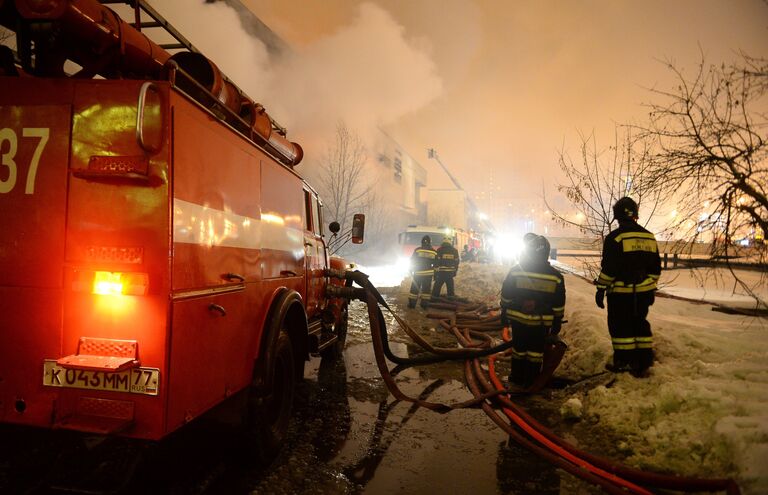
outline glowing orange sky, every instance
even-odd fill
[[[540,195],[543,183],[552,191],[557,180],[557,151],[564,147],[575,152],[579,141],[578,132],[597,133],[601,147],[611,144],[614,123],[643,119],[642,103],[652,98],[646,87],[668,88],[672,80],[661,60],[671,60],[688,72],[695,70],[701,52],[714,64],[734,59],[739,49],[756,56],[768,56],[768,4],[762,0],[697,1],[632,1],[374,0],[403,27],[405,39],[431,56],[443,85],[441,95],[386,128],[423,165],[429,167],[431,187],[449,187],[449,182],[427,161],[425,149],[433,146],[469,192],[486,190],[492,172],[496,184],[508,196]],[[350,0],[243,0],[266,24],[300,51],[354,21],[360,2]]]

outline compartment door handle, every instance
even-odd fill
[[[228,315],[224,307],[220,305],[211,303],[208,307],[209,311],[214,312],[216,312],[220,314],[220,316],[224,316]]]

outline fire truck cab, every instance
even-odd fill
[[[161,439],[235,394],[247,393],[246,415],[264,444],[277,449],[288,425],[295,381],[300,380],[309,354],[337,355],[346,335],[346,301],[332,296],[330,268],[344,269],[345,261],[329,256],[320,197],[293,169],[302,157],[301,147],[287,139],[285,130],[219,72],[214,63],[192,50],[172,56],[96,0],[0,1],[0,23],[15,31],[18,51],[0,67],[0,310],[0,422],[119,435],[143,439]],[[67,75],[62,66],[66,59],[79,64],[79,73]],[[139,6],[157,16],[143,1]]]
[[[398,234],[398,243],[401,247],[401,255],[407,257],[411,255],[414,249],[420,246],[421,240],[424,236],[429,236],[434,247],[438,247],[446,237],[451,239],[452,245],[461,251],[464,245],[470,248],[477,248],[481,247],[481,242],[475,231],[467,231],[447,226],[429,226],[409,225],[406,230]]]

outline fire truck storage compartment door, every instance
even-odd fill
[[[63,261],[69,143],[69,125],[71,118],[70,104],[52,105],[0,105],[0,286],[55,288],[61,287]]]
[[[259,150],[227,127],[180,95],[172,91],[173,123],[173,246],[172,321],[167,422],[169,430],[175,429],[248,384],[252,373],[252,358],[258,343],[257,313],[261,308],[255,303],[264,299],[260,291],[260,254],[261,250]]]
[[[284,167],[270,160],[261,160],[262,188],[262,212],[261,216],[262,236],[262,256],[261,265],[263,278],[267,279],[291,276],[303,276],[305,270],[304,263],[304,233],[305,215],[302,180]]]
[[[255,294],[246,295],[242,291],[175,300],[173,304],[173,326],[171,348],[171,359],[167,421],[169,431],[179,427],[248,384],[252,373],[253,353],[260,337],[253,317],[254,307],[247,302],[256,298]],[[247,290],[252,292],[257,289],[252,283]],[[223,313],[213,308],[223,308]]]
[[[172,93],[173,119],[173,291],[218,287],[236,280],[223,278],[223,274],[232,273],[245,278],[239,282],[252,282],[260,279],[259,259],[261,246],[260,205],[260,176],[258,155],[260,151],[230,129],[176,93]]]

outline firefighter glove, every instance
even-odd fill
[[[597,306],[602,309],[605,307],[604,303],[605,289],[598,289],[595,295],[595,301]]]

